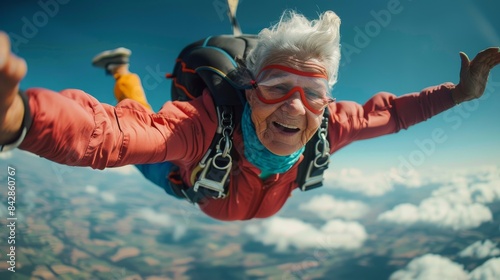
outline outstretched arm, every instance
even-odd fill
[[[331,117],[329,132],[330,142],[332,143],[331,153],[354,141],[376,137],[397,132],[402,129],[406,129],[415,124],[426,120],[460,103],[481,97],[485,90],[490,70],[500,63],[500,49],[496,47],[487,49],[478,53],[471,62],[464,53],[460,53],[461,60],[460,81],[457,85],[447,83],[434,87],[427,88],[418,93],[411,93],[397,97],[389,93],[378,93],[363,105],[352,102],[339,102],[330,105]]]
[[[70,89],[57,92],[42,88],[30,88],[26,90],[23,98],[18,95],[19,84],[26,72],[26,63],[11,53],[7,36],[1,33],[0,41],[0,144],[10,144],[6,147],[17,147],[58,163],[76,166],[88,166],[99,169],[134,164],[181,160],[188,163],[198,162],[210,144],[211,138],[207,141],[202,135],[214,135],[216,128],[217,120],[213,103],[209,93],[204,93],[202,97],[189,102],[167,102],[158,113],[154,113],[138,103],[130,100],[124,100],[116,106],[101,103],[90,95],[80,90]],[[24,126],[23,121],[24,115],[30,121]]]
[[[27,71],[27,67],[24,60],[14,55],[10,49],[10,42],[8,37],[4,32],[0,32],[0,145],[8,144],[15,141],[20,136],[22,123],[25,110],[22,100],[19,94],[18,94],[20,81],[23,79]]]

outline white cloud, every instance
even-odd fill
[[[175,224],[172,218],[169,214],[165,213],[159,213],[154,210],[150,208],[144,208],[139,211],[138,216],[138,217],[147,221],[153,224],[165,227],[169,227],[174,225]]]
[[[371,174],[355,168],[347,168],[338,170],[330,169],[325,172],[325,186],[334,189],[340,189],[351,192],[358,193],[368,196],[380,196],[394,190],[395,186],[403,186],[407,188],[418,188],[434,184],[440,185],[471,184],[475,182],[490,182],[496,180],[500,180],[500,167],[496,166],[478,166],[465,169],[453,169],[437,168],[425,170],[423,174],[415,169],[402,170],[397,168],[392,168],[386,171]],[[496,197],[500,196],[500,190],[496,190]]]
[[[410,204],[406,203],[398,205],[391,210],[383,213],[378,216],[378,220],[386,222],[389,222],[405,224],[412,224],[417,223],[420,219],[419,214],[419,210],[417,206]]]
[[[364,227],[360,224],[356,222],[347,222],[339,220],[331,220],[324,225],[320,230],[326,237],[323,247],[327,248],[350,249],[356,249],[361,247],[368,236]]]
[[[398,205],[391,210],[385,212],[379,215],[378,220],[386,222],[408,225],[423,223],[440,227],[451,228],[455,230],[469,229],[477,227],[483,223],[492,220],[492,212],[485,206],[477,203],[471,204],[454,203],[438,197],[431,197],[423,201],[417,206],[410,204],[402,204]]]
[[[488,182],[496,180],[500,178],[500,166],[493,166],[472,166],[465,169],[448,169],[444,168],[436,169],[429,171],[426,176],[430,182],[437,184],[471,184],[475,182]]]
[[[424,186],[428,183],[429,178],[420,175],[420,173],[413,169],[403,173],[396,168],[392,168],[387,171],[369,174],[358,169],[354,168],[346,168],[338,171],[333,170],[325,172],[325,186],[336,189],[342,189],[351,192],[360,193],[369,196],[381,196],[393,190],[396,185],[408,188],[418,188]]]
[[[92,185],[87,185],[85,188],[85,192],[89,193],[90,194],[97,194],[98,192],[98,191],[97,187],[96,187]]]
[[[11,158],[12,158],[13,154],[11,151],[6,151],[8,152],[0,152],[0,159],[5,160]]]
[[[252,236],[255,240],[267,245],[275,245],[278,252],[279,251],[284,251],[293,246],[300,249],[307,248],[312,248],[317,245],[320,231],[313,226],[296,219],[290,219],[278,217],[274,217],[264,221],[259,225],[251,225],[246,228],[246,232]]]
[[[327,222],[322,228],[317,228],[312,225],[296,219],[274,217],[266,220],[259,224],[250,225],[245,228],[245,232],[252,236],[255,240],[266,245],[274,245],[277,251],[285,251],[292,247],[299,249],[314,248],[347,249],[355,249],[361,247],[364,242],[367,238],[367,234],[363,226],[356,222],[347,222],[339,220],[334,220]]]
[[[187,228],[185,224],[181,223],[167,213],[160,213],[150,208],[144,208],[139,210],[137,214],[137,218],[145,220],[150,223],[154,225],[172,230],[173,239],[178,240],[182,238],[187,232]]]
[[[500,178],[489,178],[489,181],[477,182],[467,182],[455,183],[451,185],[447,185],[440,188],[436,190],[432,193],[432,196],[438,197],[443,197],[450,201],[453,201],[463,203],[477,203],[486,204],[491,203],[495,201],[500,200]]]
[[[439,198],[447,201],[452,204],[471,204],[475,202],[472,199],[470,190],[466,182],[462,182],[458,183],[456,181],[455,183],[448,185],[443,186],[436,190],[431,193],[431,198]]]
[[[463,250],[458,254],[461,257],[470,257],[480,259],[496,256],[500,255],[500,249],[496,248],[496,244],[489,240],[485,240],[484,242],[478,241],[469,246]]]
[[[325,194],[315,196],[309,201],[300,205],[298,209],[314,213],[324,220],[330,220],[334,218],[339,218],[348,219],[348,220],[361,218],[363,216],[369,211],[369,207],[365,204],[359,201],[347,200],[341,200],[337,199],[332,196]]]
[[[106,202],[110,203],[114,203],[116,202],[116,198],[114,193],[106,192],[101,192],[100,195],[101,199],[105,201]]]
[[[104,201],[110,203],[114,203],[116,202],[116,198],[115,194],[110,192],[100,191],[99,190],[96,186],[90,185],[86,185],[84,191],[87,193],[98,196],[99,197]]]
[[[456,263],[445,257],[432,254],[426,254],[426,255],[416,258],[409,262],[405,268],[397,271],[392,274],[389,279],[392,280],[444,280],[495,280],[500,279],[500,258],[494,258],[490,259],[480,266],[471,271],[470,273],[464,269],[463,265]]]
[[[388,173],[388,178],[395,184],[403,185],[409,188],[417,188],[423,186],[425,183],[424,179],[416,170],[412,169],[407,172],[403,173],[401,172],[396,168],[391,168]]]
[[[444,175],[444,172],[440,172],[437,176],[433,177],[430,181],[443,183],[447,184],[432,192],[431,197],[421,201],[419,205],[414,205],[406,203],[395,206],[392,210],[387,211],[379,215],[378,219],[381,221],[408,225],[420,223],[455,229],[456,230],[475,228],[485,222],[492,221],[493,216],[490,210],[485,204],[500,200],[500,178],[498,168],[494,167],[487,167],[485,168],[477,168],[473,171],[454,171],[454,176]]]
[[[337,189],[341,189],[352,192],[359,193],[369,196],[380,196],[388,192],[393,190],[393,184],[387,174],[382,173],[372,174],[365,174],[359,169],[350,168],[348,169],[342,169],[339,171],[334,170],[325,172],[325,180],[324,185],[327,187]]]
[[[477,183],[472,185],[470,189],[472,198],[475,202],[482,203],[491,203],[495,201],[500,200],[500,179],[496,179],[491,181],[487,183]]]
[[[186,226],[182,224],[176,223],[173,233],[173,237],[174,241],[178,241],[179,240],[185,235],[187,231],[187,227]]]
[[[470,274],[470,280],[496,280],[500,279],[500,258],[494,258],[489,260],[482,265],[473,270]]]
[[[438,255],[428,254],[415,259],[414,259],[408,263],[404,269],[396,271],[390,276],[390,280],[463,280],[468,280],[469,278],[468,274],[464,269],[462,265],[455,263],[448,259]]]
[[[500,166],[491,165],[489,166],[480,166],[467,168],[467,169],[462,172],[466,173],[470,177],[477,181],[492,181],[500,178]]]

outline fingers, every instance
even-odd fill
[[[4,66],[10,53],[10,42],[8,37],[7,34],[1,31],[0,32],[0,69],[3,69]]]
[[[485,50],[486,61],[487,65],[491,68],[498,64],[500,61],[500,48],[496,47],[492,47]]]
[[[492,47],[482,51],[477,54],[473,61],[474,64],[480,64],[488,67],[491,68],[498,64],[500,61],[500,48],[496,47]]]
[[[469,58],[468,57],[464,52],[460,52],[459,54],[461,59],[461,67],[462,69],[466,69],[469,66],[470,62]]]
[[[500,48],[498,47],[492,49],[496,50],[496,53],[492,51],[492,57],[490,63],[491,67],[493,67],[499,64],[500,64]]]
[[[12,53],[10,47],[10,41],[8,36],[4,32],[0,32],[0,112],[3,113],[7,112],[7,108],[9,108],[16,98],[20,82],[26,74],[27,70],[26,62]]]
[[[496,53],[500,51],[500,48],[498,47],[490,47],[486,49],[481,52],[488,53]]]
[[[27,67],[26,63],[24,59],[18,57],[12,53],[10,47],[11,47],[10,42],[8,35],[0,31],[0,88],[3,90],[14,85],[17,85],[24,77],[27,71]]]

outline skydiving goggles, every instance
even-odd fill
[[[328,79],[326,75],[319,73],[302,71],[286,66],[273,64],[265,67],[259,72],[256,78],[254,87],[256,88],[257,96],[260,101],[266,104],[276,104],[284,101],[290,98],[295,92],[299,92],[301,101],[308,110],[317,115],[321,114],[326,107],[336,99],[329,97],[329,92]]]

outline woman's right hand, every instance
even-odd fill
[[[25,109],[21,98],[18,93],[20,81],[24,78],[27,72],[27,66],[25,60],[16,56],[16,55],[11,52],[11,47],[9,38],[7,34],[0,31],[0,144],[7,144],[16,140],[20,132]]]

